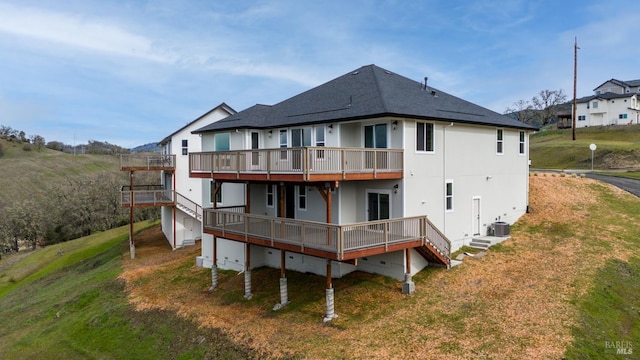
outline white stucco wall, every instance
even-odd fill
[[[503,221],[513,224],[526,211],[528,203],[528,148],[529,134],[525,132],[525,154],[519,154],[520,130],[503,129],[503,154],[496,154],[497,131],[495,127],[434,122],[434,151],[429,153],[417,152],[415,142],[416,121],[404,119],[383,119],[374,121],[334,124],[331,134],[327,133],[327,146],[364,147],[364,125],[388,123],[388,148],[404,148],[404,178],[399,180],[343,181],[333,194],[333,222],[343,224],[367,221],[367,191],[381,192],[390,194],[391,217],[427,215],[434,224],[452,240],[452,252],[471,241],[474,234],[485,235],[492,222]],[[354,270],[360,270],[402,279],[406,268],[403,251],[359,259],[357,266],[342,264],[333,266],[333,276],[338,277]],[[221,239],[218,244],[218,265],[222,268],[241,269],[244,259],[243,244]],[[307,187],[307,211],[296,210],[296,218],[324,222],[326,214],[325,202],[314,187]],[[287,269],[324,275],[326,260],[287,252]],[[276,206],[266,207],[266,184],[253,184],[250,188],[252,213],[276,216],[278,191],[276,190]],[[278,250],[253,246],[251,265],[280,267],[280,254]],[[231,149],[242,149],[250,143],[250,131],[241,130],[230,134]],[[279,148],[279,129],[274,129],[270,138],[267,131],[260,131],[260,147]],[[445,211],[445,183],[448,179],[454,182],[453,211]],[[427,262],[416,252],[412,250],[412,274],[427,266]],[[203,237],[203,254],[205,266],[211,266],[205,255],[212,253],[209,237],[206,233]],[[479,217],[478,229],[474,229],[474,201],[479,203]],[[214,148],[213,144],[204,145],[209,139],[205,134],[202,148]],[[392,121],[399,121],[394,130]]]

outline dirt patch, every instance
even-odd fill
[[[242,277],[234,273],[223,273],[219,290],[207,292],[211,280],[209,271],[195,267],[193,259],[201,253],[198,245],[173,252],[157,227],[137,236],[137,258],[131,261],[125,253],[123,278],[131,301],[139,309],[170,310],[203,326],[221,329],[235,344],[256,350],[260,357],[347,358],[518,358],[539,359],[562,358],[566,347],[572,342],[571,330],[578,318],[574,304],[576,298],[588,290],[590,277],[609,258],[625,259],[637,254],[614,240],[615,229],[604,231],[596,243],[585,239],[595,228],[603,225],[592,223],[600,189],[608,186],[589,179],[565,177],[531,177],[530,214],[525,215],[512,230],[512,238],[489,252],[483,259],[469,259],[461,266],[448,271],[437,269],[423,271],[414,278],[417,291],[413,296],[400,296],[399,282],[389,282],[387,278],[357,273],[336,280],[336,311],[341,316],[325,326],[319,321],[324,309],[323,278],[298,273],[290,279],[290,300],[305,303],[279,313],[270,310],[277,297],[278,269],[258,269],[254,271],[254,300],[242,300]],[[294,295],[305,285],[304,292],[312,292],[312,300],[297,300]],[[610,187],[608,191],[620,196],[630,195]],[[598,251],[601,242],[607,251]]]

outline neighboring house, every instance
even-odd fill
[[[600,95],[608,93],[621,94],[640,94],[640,80],[633,80],[623,81],[615,79],[610,79],[594,89],[594,95]]]
[[[244,186],[233,198],[204,210],[201,264],[212,267],[212,283],[217,286],[217,267],[245,271],[245,297],[251,297],[251,269],[262,266],[281,268],[281,307],[287,304],[285,268],[327,276],[327,321],[333,317],[333,279],[357,270],[385,275],[397,279],[404,279],[403,292],[412,293],[411,276],[429,264],[450,267],[450,254],[476,237],[486,236],[495,222],[513,223],[528,210],[528,184],[529,136],[536,128],[448,94],[373,65],[360,68],[272,106],[257,105],[193,131],[202,141],[202,152],[189,152],[191,179],[203,179],[202,201],[216,196],[221,188],[234,185]]]
[[[163,155],[173,155],[175,159],[175,169],[166,169],[161,173],[162,190],[169,190],[173,191],[174,203],[169,206],[161,206],[161,218],[162,230],[173,249],[192,244],[202,236],[202,207],[212,207],[211,199],[203,198],[203,185],[201,179],[189,178],[189,153],[203,151],[200,136],[191,132],[195,130],[236,113],[234,109],[223,103],[182,127],[159,142]]]
[[[622,93],[607,92],[581,98],[576,100],[576,128],[580,128],[596,126],[640,124],[640,95],[636,92]]]
[[[610,79],[594,89],[594,95],[583,97],[576,100],[576,128],[580,128],[596,126],[640,124],[640,80],[633,80],[623,81],[615,79]],[[564,116],[571,119],[571,114],[567,112]]]

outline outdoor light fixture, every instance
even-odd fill
[[[331,133],[332,133],[333,126],[334,125],[330,124],[326,127],[328,128],[328,132]]]
[[[399,192],[398,191],[399,186],[400,185],[396,184],[393,186],[394,192],[395,193]]]
[[[393,130],[396,130],[398,123],[398,121],[394,121],[392,122],[393,128]]]
[[[271,138],[272,136],[272,130],[269,130],[268,133],[268,137]]]

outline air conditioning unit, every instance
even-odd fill
[[[502,237],[509,236],[510,232],[510,226],[508,223],[504,222],[496,222],[492,224],[493,232],[494,236],[498,237]]]

